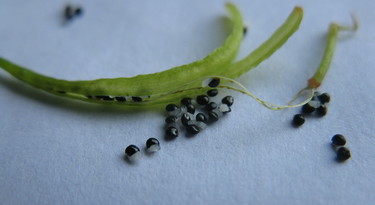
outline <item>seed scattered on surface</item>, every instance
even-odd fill
[[[177,122],[178,119],[177,116],[168,116],[165,120],[166,123],[172,123]]]
[[[348,160],[351,156],[351,152],[350,151],[347,147],[340,147],[337,151],[337,159],[340,161],[344,161]]]
[[[333,145],[338,146],[344,146],[346,144],[346,140],[344,136],[340,134],[337,134],[333,136],[331,140]]]
[[[181,118],[181,121],[184,126],[187,126],[189,121],[191,120],[191,118],[189,114],[185,113],[184,113]]]
[[[318,97],[319,101],[323,104],[331,102],[330,101],[330,95],[328,93],[324,93],[320,95],[318,95]]]
[[[315,107],[311,106],[311,104],[310,103],[306,103],[306,104],[302,106],[302,112],[305,114],[309,114],[315,111]]]
[[[217,108],[217,104],[214,102],[209,102],[205,107],[207,111],[211,111]]]
[[[294,126],[298,127],[302,125],[303,123],[304,125],[305,119],[304,115],[300,114],[296,114],[294,117],[292,122]]]
[[[83,9],[79,7],[78,7],[74,10],[74,14],[77,16],[78,16],[82,15],[83,11]]]
[[[125,150],[125,154],[130,161],[135,161],[139,159],[141,154],[140,155],[140,150],[137,146],[133,145],[129,145]]]
[[[206,115],[205,115],[202,113],[198,113],[196,116],[196,121],[200,121],[206,123],[207,122],[207,118]]]
[[[230,107],[234,102],[234,98],[231,96],[227,96],[222,99],[222,103],[226,104]]]
[[[328,109],[326,105],[322,105],[316,109],[316,111],[319,117],[320,115],[321,117],[326,115],[328,111]]]
[[[194,124],[190,124],[192,125],[188,125],[187,130],[190,134],[198,134],[199,132],[200,131],[198,126]]]
[[[245,24],[243,27],[243,35],[244,37],[247,33],[248,28]]]
[[[160,150],[160,145],[159,141],[155,138],[149,138],[146,142],[147,151],[150,152],[155,152],[159,150]]]
[[[178,135],[179,133],[177,128],[172,126],[171,126],[166,129],[166,133],[165,133],[167,137],[169,137],[173,138],[178,137]]]
[[[165,111],[171,112],[178,109],[179,107],[177,105],[173,104],[168,104],[165,109],[167,110]]]
[[[74,17],[79,16],[83,14],[83,9],[80,7],[74,7],[70,5],[66,5],[65,9],[64,10],[64,16],[66,20],[72,20]]]
[[[206,95],[199,95],[198,97],[197,95],[196,102],[200,105],[207,105],[209,102],[209,97]]]
[[[208,85],[210,87],[217,87],[220,83],[220,78],[213,78]]]
[[[211,97],[215,97],[218,93],[218,90],[216,89],[212,89],[207,91],[207,95]]]
[[[192,104],[192,99],[190,98],[184,98],[181,100],[181,104],[184,105]]]
[[[192,114],[196,113],[195,112],[195,106],[192,104],[187,104],[186,106],[185,104],[187,111],[188,112]]]

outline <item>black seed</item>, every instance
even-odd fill
[[[333,136],[331,140],[333,145],[338,146],[344,146],[346,144],[346,140],[344,136],[340,134],[337,134]]]
[[[113,101],[114,99],[112,97],[108,96],[94,96],[98,99],[99,99],[107,101]]]
[[[218,121],[219,117],[219,116],[216,112],[212,111],[211,111],[207,114],[209,114],[209,119],[213,121]]]
[[[179,107],[177,105],[173,104],[168,104],[165,109],[166,109],[166,111],[170,112],[178,109]]]
[[[135,102],[142,102],[142,98],[137,96],[132,96],[132,100]]]
[[[192,114],[196,113],[195,112],[195,106],[192,104],[189,104],[185,105],[187,109],[187,113],[188,112]]]
[[[209,97],[206,95],[200,95],[198,96],[197,96],[196,100],[199,105],[204,105],[208,104],[209,101]]]
[[[116,97],[115,96],[116,101],[121,102],[126,102],[126,97],[120,96]]]
[[[324,93],[318,96],[319,101],[323,104],[331,102],[330,101],[330,95],[328,93]]]
[[[343,161],[347,160],[351,157],[351,153],[349,149],[346,147],[340,147],[337,151],[337,158],[339,161]]]
[[[90,95],[85,96],[90,99],[92,99],[94,97]]]
[[[213,78],[208,85],[210,87],[217,87],[220,83],[220,78]]]
[[[302,112],[305,114],[309,114],[315,111],[315,108],[308,103],[306,103],[306,104],[302,106]]]
[[[178,118],[175,116],[168,116],[165,120],[166,123],[170,123],[177,122]]]
[[[226,104],[230,107],[234,102],[234,98],[231,96],[227,96],[222,99],[222,103]]]
[[[190,98],[184,98],[181,100],[181,104],[183,105],[187,105],[192,103],[192,99]]]
[[[211,102],[207,104],[205,108],[206,108],[207,111],[211,111],[217,108],[217,104],[215,102]]]
[[[155,138],[149,138],[146,142],[146,147],[149,148],[153,145],[159,145],[159,141]]]
[[[190,125],[187,127],[187,131],[192,134],[198,134],[199,132],[200,131],[198,126],[194,124],[191,125]]]
[[[320,115],[321,117],[326,115],[328,111],[328,110],[327,106],[323,105],[322,105],[316,109],[316,111],[319,117]]]
[[[207,95],[211,97],[215,97],[218,93],[218,90],[216,89],[212,89],[207,91]]]
[[[165,133],[167,137],[174,137],[172,138],[178,137],[178,129],[174,127],[170,126],[172,127],[168,127],[166,130],[166,133]]]
[[[195,118],[196,118],[196,121],[200,121],[206,123],[207,121],[207,117],[202,113],[198,113]]]
[[[191,116],[190,118],[189,114],[185,113],[181,116],[181,121],[184,126],[187,126],[189,121],[191,120]]]
[[[74,14],[75,16],[79,16],[82,15],[83,11],[82,8],[79,7],[74,10]]]
[[[247,26],[243,26],[243,35],[244,37],[247,33],[247,29],[248,30]]]
[[[68,4],[65,8],[64,15],[67,20],[73,19],[72,18],[73,16],[72,11],[72,7],[69,5]]]
[[[129,156],[131,156],[136,153],[140,151],[140,150],[137,146],[133,145],[129,145],[125,150],[125,154]]]
[[[298,127],[302,125],[302,123],[303,125],[305,121],[305,117],[301,114],[296,114],[294,117],[292,122],[294,126]]]

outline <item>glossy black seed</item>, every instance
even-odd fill
[[[131,157],[131,156],[140,151],[140,150],[137,146],[133,145],[129,145],[125,150],[125,153],[126,155]]]
[[[220,78],[213,78],[208,85],[210,87],[217,87],[220,83]]]
[[[187,128],[187,132],[189,132],[191,134],[198,134],[199,132],[200,131],[198,126],[194,124],[190,125],[188,125]]]
[[[186,106],[185,104],[187,111],[188,112],[192,114],[196,113],[195,112],[195,106],[192,104],[187,104]]]
[[[191,118],[189,114],[185,113],[181,116],[181,121],[184,126],[187,126],[189,121],[191,120]]]
[[[192,103],[192,99],[190,98],[184,98],[181,100],[181,104],[183,105],[187,105]]]
[[[135,102],[142,102],[142,98],[137,96],[132,96],[132,100]]]
[[[344,146],[346,144],[346,140],[344,136],[340,134],[337,134],[333,136],[331,140],[333,145],[338,146]]]
[[[199,95],[198,97],[197,95],[196,102],[200,105],[205,105],[209,103],[209,97],[206,95]]]
[[[351,157],[351,153],[349,149],[346,147],[340,147],[337,151],[337,158],[339,161],[343,161],[347,160]]]
[[[115,100],[119,102],[126,102],[126,97],[120,96],[116,97],[115,96]]]
[[[328,93],[324,93],[318,96],[319,101],[323,104],[331,102],[330,101],[330,95]]]
[[[231,106],[234,102],[234,98],[231,96],[227,96],[222,99],[222,103],[227,104],[229,106]]]
[[[160,150],[160,145],[159,141],[155,138],[149,138],[146,142],[147,151],[150,152],[155,152],[159,150]]]
[[[149,138],[146,142],[146,147],[148,148],[152,146],[153,145],[158,145],[159,143],[159,141],[155,138]]]
[[[292,124],[293,122],[293,125],[297,127],[302,125],[302,123],[303,125],[305,121],[305,117],[301,114],[296,114],[293,119]]]
[[[302,106],[302,112],[305,114],[309,114],[315,111],[315,108],[308,103],[306,103],[306,104]]]
[[[166,109],[166,111],[170,112],[178,109],[179,107],[177,105],[173,104],[168,104],[165,109]]]
[[[322,116],[321,117],[326,115],[328,111],[328,110],[327,106],[323,105],[322,105],[316,109],[316,112],[318,116]]]
[[[200,121],[206,123],[207,121],[207,117],[202,113],[198,113],[195,118],[196,118],[196,121]]]
[[[216,89],[212,89],[207,91],[207,95],[211,97],[215,97],[218,93],[218,90]]]
[[[209,102],[205,107],[207,111],[211,111],[217,108],[217,104],[214,102]]]
[[[168,116],[165,120],[166,123],[170,123],[177,122],[178,118],[175,116]]]
[[[213,121],[218,121],[219,120],[219,116],[216,112],[212,111],[211,111],[207,114],[209,114],[209,119]]]
[[[165,133],[167,137],[174,137],[172,138],[178,137],[178,133],[179,133],[177,128],[175,127],[171,127],[173,126],[169,127],[166,129],[166,133]]]

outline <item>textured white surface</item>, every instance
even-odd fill
[[[332,66],[321,89],[333,95],[328,115],[321,119],[310,117],[301,129],[290,127],[290,119],[300,110],[269,111],[244,95],[234,94],[235,102],[231,113],[193,138],[182,137],[167,143],[163,137],[164,116],[161,111],[128,113],[112,108],[78,102],[49,95],[19,82],[3,71],[0,72],[0,204],[249,204],[371,204],[375,199],[375,172],[374,105],[375,3],[371,0],[351,1],[347,0],[319,1],[236,0],[245,20],[251,25],[238,57],[245,56],[269,36],[284,20],[295,5],[301,5],[305,11],[305,17],[300,29],[283,48],[257,68],[238,79],[258,96],[276,103],[285,103],[303,86],[318,64],[323,51],[328,24],[333,21],[351,24],[350,13],[355,12],[361,23],[360,31],[353,35],[341,35]],[[62,24],[61,13],[66,1],[39,1],[0,0],[0,55],[43,74],[65,79],[89,79],[128,76],[159,71],[202,58],[221,44],[228,33],[223,22],[225,1],[204,1],[200,0],[178,1],[125,1],[121,0],[101,1],[71,1],[83,5],[84,15],[66,26]],[[161,150],[153,155],[144,155],[137,164],[125,163],[123,151],[128,144],[137,144],[142,150],[149,136],[160,139]],[[346,135],[353,157],[346,163],[337,163],[329,139],[336,133]]]

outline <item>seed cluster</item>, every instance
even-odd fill
[[[141,156],[141,153],[139,147],[136,147],[138,146],[132,144],[125,148],[125,155],[130,162],[134,162],[138,160]],[[153,153],[159,151],[161,147],[159,141],[155,138],[149,138],[146,142],[146,151],[149,153]]]
[[[301,112],[303,113],[299,114],[296,114],[293,119],[292,124],[296,127],[298,127],[305,123],[305,117],[315,112],[317,116],[322,117],[326,115],[328,111],[328,107],[327,106],[330,101],[330,96],[327,92],[322,94],[316,91],[317,92],[314,92],[313,98],[309,102],[302,106]]]
[[[168,113],[168,115],[165,120],[166,124],[165,129],[165,137],[168,139],[173,139],[179,136],[179,130],[184,130],[188,133],[192,135],[196,135],[204,129],[206,128],[207,124],[212,123],[220,119],[225,113],[231,112],[231,108],[230,108],[234,101],[233,96],[227,96],[222,99],[220,104],[218,104],[212,99],[219,94],[217,89],[209,89],[206,94],[196,96],[195,100],[189,97],[182,98],[179,106],[175,104],[168,104],[165,108]],[[209,84],[210,87],[215,87],[219,85],[220,81],[214,78]]]
[[[340,134],[337,134],[333,136],[331,140],[332,145],[336,152],[337,156],[337,160],[341,162],[348,160],[351,156],[351,152],[350,152],[349,148],[345,147],[346,143],[346,140],[344,136]]]
[[[64,12],[64,16],[65,20],[69,21],[76,17],[81,16],[83,14],[83,10],[80,6],[66,5]]]

